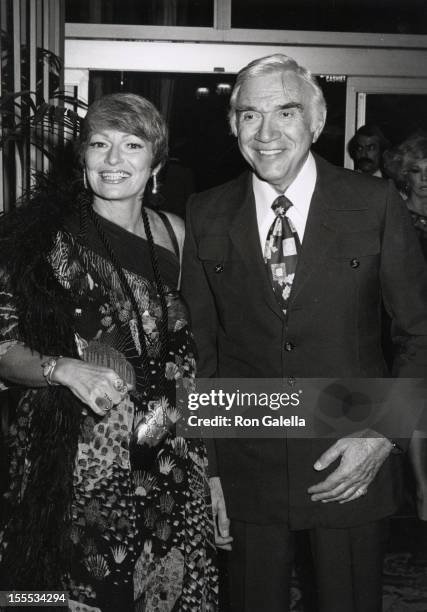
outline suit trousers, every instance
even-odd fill
[[[313,582],[310,586],[316,602],[311,608],[317,612],[382,612],[382,570],[388,522],[384,520],[354,527],[337,529],[317,528],[308,530],[312,561],[314,568]],[[290,608],[290,587],[295,554],[295,537],[298,532],[290,531],[286,524],[261,525],[232,521],[233,551],[228,554],[227,568],[229,605],[224,605],[224,612],[287,612]]]

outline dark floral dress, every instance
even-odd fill
[[[176,384],[188,389],[193,389],[195,365],[192,337],[188,327],[187,311],[175,290],[180,266],[175,255],[162,247],[157,247],[160,270],[167,294],[169,338],[169,354],[164,372],[159,365],[159,322],[161,313],[146,241],[101,218],[104,230],[121,264],[139,305],[146,338],[140,338],[131,305],[94,229],[89,229],[88,240],[82,244],[76,239],[72,223],[57,235],[50,262],[56,277],[64,287],[78,297],[75,313],[75,342],[82,359],[114,369],[134,390],[103,419],[90,412],[83,421],[75,465],[72,532],[73,555],[71,576],[63,578],[71,600],[70,609],[88,612],[134,610],[141,612],[213,611],[217,609],[217,575],[206,471],[206,455],[204,445],[200,440],[169,436],[147,457],[132,441],[132,434],[140,421],[152,408],[156,397],[172,420],[177,419],[174,390]],[[18,407],[17,417],[11,428],[12,439],[11,482],[7,497],[11,507],[19,502],[28,469],[26,457],[30,441],[33,390],[26,392]],[[13,298],[4,282],[0,290],[0,356],[19,339]],[[140,357],[141,343],[145,341],[152,369],[149,389],[144,382]]]

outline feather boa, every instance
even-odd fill
[[[23,495],[6,528],[4,540],[8,544],[3,555],[1,573],[1,589],[62,589],[62,578],[68,573],[70,562],[70,530],[74,464],[80,428],[82,405],[67,388],[57,387],[40,388],[35,395],[31,425],[31,439],[29,451],[30,471]],[[56,279],[48,262],[48,256],[57,232],[61,227],[63,218],[74,211],[79,197],[76,189],[59,190],[53,185],[46,184],[33,192],[24,205],[0,220],[0,265],[7,271],[17,306],[20,339],[34,350],[46,355],[76,356],[73,338],[73,300]]]

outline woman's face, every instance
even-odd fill
[[[137,136],[112,129],[102,129],[91,135],[85,153],[86,176],[89,184],[96,198],[112,201],[129,201],[133,203],[140,203],[146,184],[152,172],[153,152],[151,143]]]
[[[419,198],[427,198],[427,158],[415,161],[409,165],[406,173],[409,189],[409,193],[418,197]]]

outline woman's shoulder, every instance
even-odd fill
[[[159,243],[177,254],[177,249],[181,257],[185,234],[185,225],[183,220],[179,216],[167,211],[155,210],[151,209],[150,214],[152,220],[154,216],[154,227],[156,228],[157,240],[154,238],[155,242]]]
[[[183,244],[185,236],[185,223],[183,219],[177,215],[173,213],[166,211],[159,211],[169,219],[170,223],[175,234],[179,244]]]

